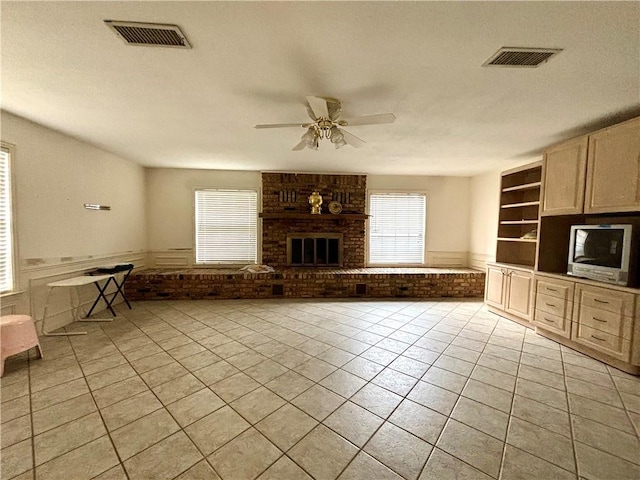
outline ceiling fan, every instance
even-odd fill
[[[351,126],[393,123],[396,118],[394,114],[390,113],[354,117],[350,119],[340,119],[341,111],[341,103],[337,99],[312,96],[307,96],[307,113],[313,121],[306,123],[274,124],[263,124],[255,125],[255,128],[261,129],[268,128],[301,127],[308,130],[302,135],[301,140],[292,150],[301,150],[307,147],[317,151],[320,139],[329,139],[338,149],[347,144],[357,148],[363,146],[365,141],[339,127]]]

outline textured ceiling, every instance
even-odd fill
[[[556,142],[640,114],[640,2],[23,2],[1,1],[2,108],[147,166],[244,170],[354,172],[377,174],[471,175],[540,158],[541,149]],[[394,124],[350,127],[350,131],[368,142],[361,150],[347,146],[337,151],[325,140],[318,151],[291,152],[305,130],[300,128],[255,130],[253,124],[307,121],[304,102],[307,95],[336,97],[343,102],[343,117],[392,112],[398,117]],[[105,19],[179,24],[194,48],[189,50],[127,46],[103,23]],[[482,68],[482,64],[502,46],[563,48],[563,52],[536,69]]]

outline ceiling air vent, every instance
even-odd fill
[[[496,52],[493,56],[482,65],[488,67],[511,67],[534,68],[547,61],[553,56],[562,51],[562,49],[525,48],[510,47],[503,47]]]
[[[140,46],[155,46],[179,48],[191,48],[191,46],[178,26],[165,24],[159,24],[105,20],[105,24],[111,28],[126,44]]]

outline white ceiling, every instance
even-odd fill
[[[640,113],[640,2],[118,2],[1,2],[2,108],[95,145],[146,166],[243,170],[353,172],[377,174],[471,175],[540,158],[541,148]],[[361,150],[347,146],[337,151],[326,140],[317,151],[292,152],[304,129],[255,130],[253,124],[307,121],[304,102],[307,95],[336,97],[343,102],[343,117],[392,112],[398,117],[394,124],[350,127],[350,131],[368,142]],[[179,24],[194,48],[190,50],[126,46],[102,21],[106,19]],[[502,46],[563,48],[563,52],[537,69],[482,68],[482,64]]]

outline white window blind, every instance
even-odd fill
[[[0,152],[0,293],[12,292],[14,288],[13,244],[12,223],[13,225],[12,210],[12,205],[10,159],[10,152],[6,149],[1,147]]]
[[[257,263],[257,192],[250,190],[197,190],[195,194],[195,217],[196,263]]]
[[[426,203],[426,195],[419,193],[385,193],[385,194],[370,194],[369,245],[369,264],[424,264]]]

